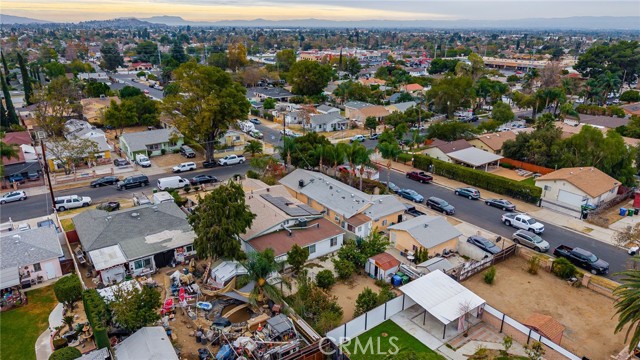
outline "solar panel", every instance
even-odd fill
[[[306,205],[302,204],[295,204],[283,197],[274,197],[269,194],[261,194],[261,197],[276,207],[290,216],[298,216],[321,215],[318,211]]]

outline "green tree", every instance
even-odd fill
[[[245,146],[244,151],[249,153],[253,156],[252,157],[263,152],[263,146],[262,142],[255,140],[250,140]]]
[[[506,103],[502,102],[494,103],[492,110],[492,119],[500,123],[505,123],[514,119],[515,117],[510,105]]]
[[[216,53],[214,53],[209,55],[207,61],[210,66],[214,66],[219,68],[223,70],[227,69],[229,66],[229,62],[226,53],[220,52]]]
[[[149,40],[138,43],[135,49],[137,60],[143,62],[149,62],[153,64],[157,64],[159,59],[158,56],[158,47],[156,43]]]
[[[7,116],[6,118],[6,122],[2,124],[5,128],[11,125],[19,125],[19,119],[15,110],[11,97],[8,84],[6,78],[0,74],[1,85],[5,103]]]
[[[123,64],[123,59],[118,48],[117,44],[110,42],[104,42],[101,47],[100,51],[102,58],[101,67],[107,70],[114,71],[118,67]]]
[[[396,294],[392,291],[391,290],[389,285],[385,284],[381,289],[377,296],[377,305],[381,305],[395,298]]]
[[[336,281],[333,273],[331,270],[325,269],[317,273],[316,278],[316,282],[317,286],[323,289],[328,290],[334,285]]]
[[[351,278],[351,277],[355,271],[355,267],[353,263],[345,259],[337,258],[338,259],[333,258],[332,261],[334,265],[334,268],[339,279],[345,281]]]
[[[293,65],[296,61],[296,55],[293,49],[284,49],[276,53],[276,65],[277,69],[283,72],[288,72]]]
[[[469,63],[465,62],[458,62],[455,67],[455,71],[458,76],[463,76],[470,77],[474,83],[484,75],[485,71],[485,66],[484,62],[480,56],[475,53],[471,53],[468,57]]]
[[[126,86],[125,85],[119,92],[121,100],[122,99],[129,98],[137,96],[144,96],[143,92],[139,88],[127,85]]]
[[[160,106],[159,108],[158,102],[146,96],[136,96],[138,97],[129,98],[122,100],[121,106],[122,105],[126,107],[129,103],[135,110],[136,120],[137,124],[147,126],[155,126],[159,124]]]
[[[357,58],[355,57],[349,57],[346,61],[344,69],[351,77],[354,77],[359,74],[359,73],[362,68]]]
[[[176,40],[177,41],[174,41],[172,46],[170,50],[170,55],[173,60],[178,65],[182,64],[188,61],[188,57],[185,52],[182,43]]]
[[[54,293],[56,296],[57,300],[70,310],[73,306],[74,302],[81,299],[83,290],[82,285],[79,278],[76,274],[73,274],[68,276],[60,278],[54,285]]]
[[[282,302],[283,298],[282,294],[278,288],[267,281],[270,275],[279,269],[280,265],[276,262],[273,249],[268,248],[261,252],[250,252],[247,256],[247,260],[243,261],[243,265],[247,270],[249,279],[254,281],[256,285],[249,297],[250,302],[255,305],[258,302],[266,301],[264,298],[265,295],[274,302]],[[280,279],[288,288],[291,285],[284,279]]]
[[[59,164],[62,165],[66,175],[70,175],[72,166],[76,167],[87,158],[93,158],[99,149],[97,143],[93,140],[89,138],[77,138],[70,141],[62,137],[56,137],[49,137],[46,142],[46,149],[52,156],[52,158],[59,160]]]
[[[372,116],[370,116],[365,119],[365,125],[364,123],[365,128],[369,129],[370,130],[370,134],[373,134],[377,128],[378,124],[378,119]]]
[[[355,82],[350,80],[340,83],[334,91],[333,94],[337,97],[341,99],[343,103],[350,101],[370,101],[372,97],[371,87],[363,85],[358,82]]]
[[[625,270],[619,273],[619,278],[620,284],[613,292],[617,299],[614,305],[618,318],[618,322],[614,332],[616,334],[625,330],[625,343],[627,343],[629,351],[632,352],[640,341],[640,272],[637,265],[640,258],[634,257],[635,266],[631,269]]]
[[[472,124],[455,121],[449,122],[432,123],[427,129],[427,138],[432,139],[439,139],[445,141],[453,141],[465,138],[471,138],[476,131]]]
[[[16,54],[23,82],[23,87],[25,99],[27,106],[33,104],[33,92],[31,80],[27,69],[27,65],[21,53],[17,52]]]
[[[136,287],[115,289],[113,293],[114,299],[108,304],[113,314],[114,320],[123,328],[133,332],[143,327],[151,325],[160,319],[160,315],[159,311],[162,304],[160,292],[154,288],[143,286],[142,289]]]
[[[433,101],[435,109],[440,112],[446,113],[448,118],[452,118],[455,110],[460,107],[469,107],[474,96],[474,90],[472,86],[473,83],[471,78],[467,76],[453,77],[455,76],[446,76],[446,77],[437,81],[427,93],[427,98]]]
[[[119,104],[116,103],[115,100],[111,100],[110,106],[104,113],[104,124],[112,126],[116,129],[120,129],[120,134],[122,134],[124,127],[132,126],[137,123],[137,116],[135,107],[133,103],[125,99]]]
[[[332,70],[330,66],[321,64],[319,62],[307,60],[302,60],[293,64],[288,75],[289,77],[289,82],[292,86],[292,92],[297,95],[310,96],[319,95],[327,85],[332,76]]]
[[[49,79],[53,79],[57,77],[60,77],[65,76],[66,71],[64,65],[58,62],[51,62],[44,65],[45,70],[45,74]]]
[[[291,249],[287,253],[287,263],[292,267],[294,272],[299,272],[302,268],[307,260],[309,256],[309,252],[307,248],[303,248],[296,244],[294,244]]]
[[[108,95],[110,91],[110,90],[109,86],[104,83],[93,80],[89,80],[91,81],[88,81],[85,88],[85,92],[87,97],[99,97],[102,95]]]
[[[0,56],[4,72],[4,76],[8,77],[10,73],[9,74],[9,69],[3,51],[0,51]]]
[[[227,52],[229,67],[232,71],[237,72],[238,69],[245,66],[248,62],[247,57],[247,51],[243,43],[236,43],[234,44],[229,44],[228,47]]]
[[[175,83],[179,90],[176,94],[172,94],[164,98],[164,111],[172,117],[178,128],[184,135],[204,144],[207,160],[213,159],[214,146],[222,134],[234,125],[238,119],[245,118],[250,108],[250,104],[245,96],[246,90],[241,84],[232,80],[231,76],[219,68],[196,64],[195,62],[189,62],[182,65],[174,71]]]
[[[289,303],[294,310],[299,314],[317,331],[323,334],[339,325],[342,319],[343,311],[337,301],[336,297],[330,295],[319,287],[315,285],[304,272],[297,277],[298,292],[289,298]]]
[[[275,101],[273,98],[268,98],[263,101],[263,108],[266,110],[270,110],[275,109],[276,102]]]
[[[245,195],[241,185],[231,181],[227,184],[216,187],[200,200],[197,209],[187,217],[197,236],[194,243],[198,255],[202,257],[225,258],[235,259],[243,257],[238,236],[243,233],[251,226],[256,215],[251,212],[245,202]]]
[[[368,287],[365,287],[363,291],[359,294],[356,300],[355,310],[354,313],[354,317],[357,317],[369,311],[378,306],[378,297],[376,293]]]
[[[430,64],[429,71],[430,74],[449,73],[453,73],[459,60],[453,59],[445,59],[437,58],[432,60]]]
[[[627,90],[620,95],[620,101],[629,102],[636,102],[640,101],[640,92],[635,90]]]
[[[607,71],[618,76],[621,81],[624,75],[624,81],[628,84],[633,83],[638,77],[640,70],[640,52],[637,51],[638,47],[638,41],[618,41],[620,42],[592,46],[583,54],[579,56],[578,61],[574,67],[579,72],[585,77],[596,78]]]
[[[77,348],[68,346],[56,350],[50,355],[48,359],[51,360],[73,360],[81,357],[82,353]]]

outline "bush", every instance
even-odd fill
[[[65,347],[60,349],[56,350],[50,355],[48,359],[51,360],[73,360],[78,358],[82,356],[82,354],[77,348],[73,347]]]
[[[491,266],[485,273],[483,278],[485,283],[490,285],[493,284],[495,278],[496,272],[496,268],[493,266]]]
[[[356,304],[354,313],[354,317],[357,317],[369,311],[378,306],[378,295],[374,292],[368,287],[365,287],[363,291],[359,294],[356,300]]]
[[[248,170],[246,174],[247,179],[248,178],[255,179],[259,179],[260,177],[260,176],[256,171],[252,170]]]
[[[247,275],[240,275],[236,277],[236,289],[239,289],[247,285],[251,280],[249,276]]]
[[[577,270],[575,266],[571,262],[565,258],[558,258],[553,261],[552,268],[552,272],[557,276],[563,279],[568,279],[576,276]]]
[[[537,255],[536,255],[529,258],[528,263],[528,268],[527,270],[530,274],[535,275],[537,274],[540,267],[541,258]]]
[[[167,151],[167,149],[163,148],[161,150],[161,155],[166,155]]]
[[[516,167],[513,165],[508,163],[502,162],[499,165],[504,168],[509,169],[513,169]]]
[[[336,280],[332,271],[328,270],[321,270],[316,276],[316,282],[317,286],[323,289],[327,290],[329,289],[335,284]]]
[[[72,274],[61,278],[54,284],[54,292],[56,297],[58,301],[68,307],[72,306],[74,302],[82,298],[82,285],[79,278],[76,274]]]
[[[542,193],[542,189],[533,185],[529,185],[505,178],[489,173],[446,162],[423,155],[414,155],[413,166],[427,172],[432,164],[432,173],[439,175],[455,180],[461,181],[469,185],[474,186],[500,194],[509,196],[514,198],[520,200],[535,204],[539,202]]]
[[[187,195],[192,189],[190,185],[189,185],[185,185],[183,188],[184,191]]]
[[[109,312],[106,304],[103,298],[99,294],[96,289],[90,289],[82,292],[82,298],[86,315],[94,333],[94,338],[98,349],[109,347],[110,343],[107,331],[107,326],[109,319]]]
[[[260,111],[257,109],[251,109],[250,112],[252,116],[258,116],[260,115]]]
[[[405,164],[413,159],[413,154],[403,153],[402,153],[398,155],[397,160],[399,162],[403,162],[401,163]]]
[[[53,346],[55,350],[62,349],[68,346],[68,342],[66,338],[57,338],[52,341]]]
[[[338,279],[342,280],[346,280],[350,279],[353,274],[355,270],[355,267],[353,263],[347,260],[343,259],[333,259],[334,267],[338,276]]]
[[[635,90],[628,90],[624,92],[623,92],[620,97],[620,101],[629,102],[635,102],[640,101],[640,92]]]

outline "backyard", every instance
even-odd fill
[[[444,358],[423,344],[418,340],[406,332],[391,320],[388,320],[362,334],[343,346],[343,350],[349,353],[349,357],[353,360],[386,359],[404,359],[403,353],[408,350],[422,355],[421,359],[426,360],[439,360]],[[397,350],[399,354],[390,358],[389,355],[395,355]]]
[[[0,353],[3,360],[14,360],[35,359],[35,344],[38,337],[48,326],[48,318],[50,313],[56,305],[57,301],[53,292],[53,285],[27,292],[28,304],[19,308],[5,312],[0,313],[0,334],[2,334],[2,341],[0,341]]]
[[[541,269],[536,276],[527,272],[528,263],[517,255],[496,266],[497,272],[494,285],[486,285],[481,274],[473,276],[462,284],[484,299],[488,304],[520,322],[524,321],[535,312],[550,316],[566,327],[560,344],[578,356],[585,356],[592,359],[608,359],[610,355],[617,354],[624,346],[624,333],[613,334],[617,322],[613,308],[614,300],[583,287],[579,288],[570,286],[568,283]]]

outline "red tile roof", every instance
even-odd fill
[[[557,343],[560,344],[563,334],[565,327],[556,320],[550,316],[537,313],[534,313],[522,323],[527,326],[540,333],[544,336]]]
[[[26,131],[19,132],[14,132],[6,133],[2,141],[7,144],[12,144],[16,146],[18,158],[13,157],[11,158],[6,157],[2,157],[2,164],[7,165],[23,163],[25,162],[25,157],[23,151],[17,146],[22,145],[31,145],[32,141],[30,134]]]
[[[400,261],[398,260],[393,256],[392,255],[385,252],[386,253],[381,253],[370,258],[375,261],[375,263],[377,267],[385,271],[389,270],[400,265]]]
[[[263,251],[268,248],[272,248],[276,257],[286,254],[291,249],[294,244],[304,247],[311,245],[320,241],[334,237],[344,233],[344,230],[325,218],[321,218],[316,220],[310,221],[305,229],[297,229],[291,230],[291,236],[287,230],[282,230],[254,238],[248,242],[256,251]]]

